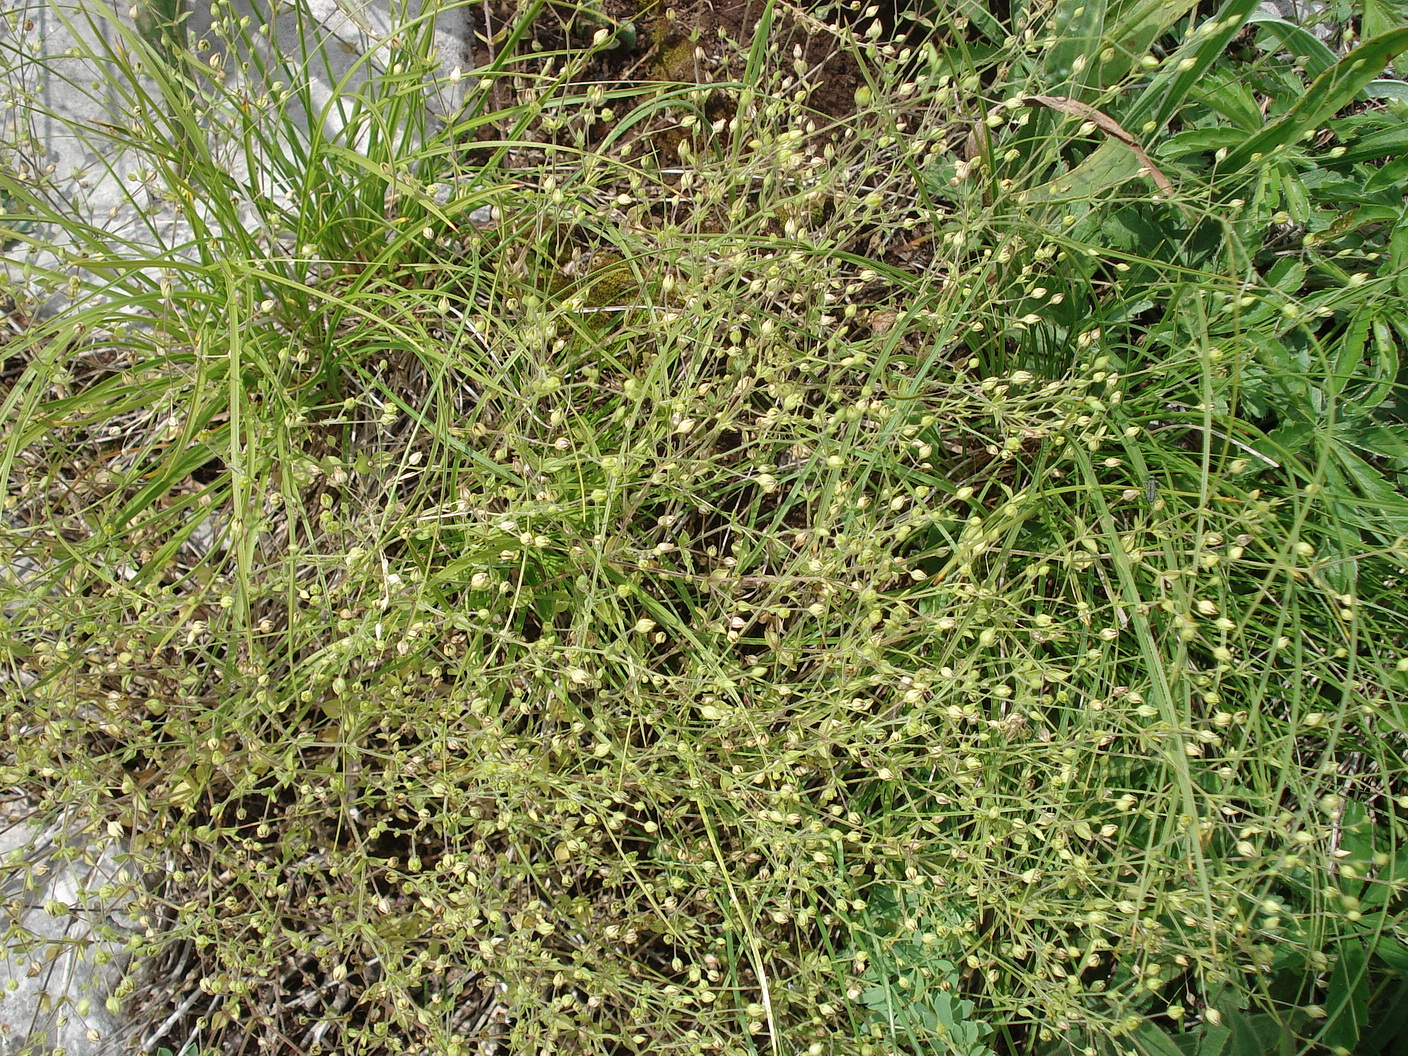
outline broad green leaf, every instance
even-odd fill
[[[1356,374],[1363,358],[1369,327],[1367,312],[1360,311],[1352,318],[1341,339],[1336,345],[1337,351],[1334,367],[1327,379],[1330,393],[1338,401]],[[1359,401],[1355,401],[1355,410],[1366,410]]]
[[[1408,185],[1408,156],[1401,156],[1385,164],[1364,182],[1364,192],[1371,194],[1392,194],[1400,191],[1403,186]],[[1392,215],[1378,218],[1380,222],[1395,224],[1404,215],[1400,201],[1394,204]]]
[[[1224,1024],[1230,1029],[1230,1038],[1224,1052],[1226,1056],[1290,1056],[1297,1048],[1293,1035],[1281,1021],[1268,1014],[1248,1015],[1236,1009],[1224,1008],[1222,1012]]]
[[[1394,227],[1389,238],[1388,246],[1396,290],[1400,296],[1408,297],[1408,211],[1403,216]]]
[[[1408,845],[1397,847],[1386,865],[1378,869],[1374,879],[1366,884],[1360,897],[1364,907],[1369,908],[1381,907],[1395,896],[1395,890],[1399,883],[1408,879]],[[1403,961],[1398,967],[1408,969],[1408,949],[1400,944],[1394,949],[1376,948],[1374,952],[1387,960],[1397,958]],[[1384,944],[1392,946],[1385,938]]]
[[[1004,42],[1007,38],[1007,34],[1001,22],[993,16],[988,3],[983,0],[960,0],[953,6],[951,14],[969,19],[973,26],[986,36],[990,42]],[[1015,19],[1018,12],[1015,4],[1010,12]]]
[[[1113,45],[1113,55],[1103,48],[1101,68],[1101,84],[1108,87],[1121,81],[1149,50],[1150,46],[1197,5],[1195,0],[1136,0],[1129,4],[1112,3],[1106,14],[1106,45]]]
[[[1152,1023],[1144,1022],[1127,1037],[1129,1041],[1140,1056],[1183,1056],[1182,1051],[1167,1034]]]
[[[1050,43],[1038,84],[1042,90],[1054,94],[1062,94],[1089,101],[1094,86],[1098,86],[1099,56],[1103,46],[1106,6],[1104,0],[1059,0],[1046,27]]]
[[[1346,443],[1374,456],[1391,461],[1401,471],[1408,471],[1408,430],[1401,425],[1379,424],[1352,427],[1342,431],[1341,436]]]
[[[1408,535],[1408,502],[1402,490],[1388,481],[1381,472],[1356,453],[1338,436],[1332,439],[1333,462],[1326,468],[1327,486],[1324,496],[1327,502],[1339,501],[1341,515],[1346,523],[1357,524],[1370,531],[1385,532],[1393,536]]]
[[[1383,964],[1397,972],[1408,974],[1408,947],[1396,938],[1380,934],[1373,948],[1374,955],[1381,960]]]
[[[1374,854],[1373,831],[1373,824],[1364,805],[1356,800],[1347,800],[1342,808],[1341,821],[1341,850],[1349,852],[1347,856],[1351,864],[1366,865],[1370,863]]]
[[[1135,178],[1141,168],[1138,159],[1120,144],[1107,141],[1076,167],[1057,180],[1033,189],[1027,193],[1030,201],[1079,201],[1097,197]]]
[[[1237,171],[1276,150],[1296,143],[1307,132],[1327,120],[1355,99],[1360,91],[1380,74],[1389,60],[1408,48],[1408,27],[1386,33],[1366,41],[1316,78],[1301,98],[1281,117],[1227,156],[1223,166],[1224,171]]]
[[[1371,37],[1408,23],[1408,3],[1403,0],[1362,0],[1362,29],[1364,36]]]
[[[1137,176],[1148,177],[1160,192],[1171,197],[1177,189],[1145,151],[1137,139],[1108,115],[1076,100],[1062,97],[1034,96],[1027,101],[1089,122],[1106,135],[1106,141],[1079,165],[1058,179],[1028,192],[1032,200],[1063,200],[1078,201],[1092,198]]]
[[[1268,285],[1287,294],[1295,295],[1303,288],[1307,268],[1300,261],[1292,257],[1283,257],[1267,272],[1265,280]]]
[[[1332,1049],[1343,1049],[1353,1053],[1368,1021],[1369,979],[1367,969],[1368,954],[1359,940],[1347,939],[1340,943],[1338,960],[1327,984],[1326,1009],[1328,1017],[1320,1036],[1322,1044]]]
[[[1188,98],[1189,105],[1204,105],[1230,121],[1242,134],[1234,145],[1238,145],[1247,133],[1259,130],[1265,122],[1265,115],[1257,98],[1249,86],[1240,79],[1236,69],[1215,69],[1193,89]]]
[[[1368,410],[1379,406],[1391,397],[1399,384],[1400,358],[1398,343],[1394,341],[1390,325],[1382,319],[1370,316],[1366,337],[1371,337],[1366,355],[1368,366],[1367,386],[1354,397],[1355,410]],[[1399,457],[1401,443],[1392,445],[1391,457]],[[1383,454],[1390,455],[1390,449],[1386,448]]]
[[[1222,1056],[1231,1041],[1231,1030],[1224,1024],[1215,1024],[1205,1021],[1201,1029],[1200,1043],[1197,1049],[1197,1056]]]
[[[1196,1030],[1172,1037],[1172,1040],[1184,1056],[1222,1056],[1231,1038],[1231,1030],[1224,1025],[1204,1021]]]
[[[1396,986],[1385,987],[1376,997],[1370,1012],[1371,1018],[1370,1023],[1360,1040],[1360,1048],[1355,1056],[1371,1056],[1382,1053],[1388,1056],[1402,1056],[1404,1049],[1404,1038],[1408,1036],[1408,980],[1400,980]]]

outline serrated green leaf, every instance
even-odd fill
[[[1246,133],[1241,129],[1222,127],[1196,129],[1179,133],[1165,140],[1157,149],[1156,153],[1162,158],[1177,158],[1193,153],[1211,153],[1219,149],[1232,149],[1245,139]]]
[[[1347,429],[1340,434],[1345,442],[1364,452],[1392,462],[1402,471],[1408,471],[1408,430],[1401,426],[1379,424]]]
[[[1370,531],[1385,531],[1394,536],[1408,534],[1408,503],[1401,490],[1386,480],[1383,474],[1351,449],[1340,437],[1334,437],[1330,444],[1335,459],[1326,469],[1327,482],[1326,501],[1338,499],[1341,505],[1341,514],[1346,523],[1356,524]]]

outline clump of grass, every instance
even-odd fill
[[[613,42],[533,52],[535,7],[514,23],[463,112],[440,127],[423,119],[427,39],[408,30],[339,120],[292,92],[296,67],[236,83],[163,62],[131,34],[115,67],[149,113],[174,123],[119,134],[196,231],[185,252],[139,256],[84,228],[72,308],[7,342],[4,555],[39,572],[6,595],[7,782],[127,837],[150,932],[133,943],[149,982],[184,973],[193,1000],[172,1032],[209,1050],[817,1053],[1122,1051],[1169,1032],[1197,1042],[1225,1024],[1310,1043],[1341,1038],[1401,924],[1404,547],[1390,508],[1366,512],[1327,470],[1339,400],[1370,368],[1334,355],[1335,322],[1392,285],[1280,313],[1286,284],[1236,226],[1221,252],[1202,250],[1220,211],[1190,191],[1169,204],[1135,183],[1054,193],[1049,181],[1079,168],[1059,120],[963,157],[953,153],[992,112],[987,69],[940,26],[928,54],[837,25],[823,30],[868,84],[853,114],[828,120],[805,105],[810,70],[778,33],[711,44],[715,86],[588,83]],[[1290,370],[1241,321],[1245,297],[1277,303]],[[1178,237],[1117,245],[1084,219],[1104,209],[1135,233],[1181,216]],[[1302,451],[1286,456],[1275,415],[1312,387]],[[679,162],[635,142],[657,134]],[[250,47],[227,22],[228,55]]]

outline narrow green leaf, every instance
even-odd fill
[[[1128,112],[1119,115],[1125,127],[1137,134],[1143,134],[1143,128],[1152,121],[1156,129],[1162,129],[1186,102],[1192,92],[1241,29],[1250,13],[1258,7],[1260,0],[1228,0],[1210,22],[1204,22],[1190,36],[1189,41],[1165,62]]]
[[[1247,24],[1255,24],[1277,44],[1294,55],[1304,57],[1306,70],[1312,76],[1317,76],[1336,62],[1336,56],[1329,48],[1308,30],[1261,10],[1252,13],[1247,20]]]
[[[215,431],[207,442],[195,443],[183,450],[178,457],[159,469],[156,476],[125,504],[107,527],[108,532],[115,535],[124,531],[137,515],[154,503],[175,485],[217,457],[217,447],[228,447],[229,427],[225,426]]]
[[[1381,100],[1391,100],[1403,103],[1408,103],[1408,81],[1392,79],[1376,79],[1369,82],[1365,87],[1362,94],[1366,99]]]

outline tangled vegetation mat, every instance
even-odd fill
[[[29,307],[4,344],[4,781],[126,842],[139,901],[128,1009],[156,1025],[149,1043],[199,1053],[956,1053],[1387,1052],[1405,1013],[1405,550],[1403,117],[1389,68],[1408,31],[1365,32],[1348,58],[1288,52],[1301,38],[1246,22],[1255,5],[1075,3],[841,11],[780,5],[475,5],[479,50],[465,107],[437,119],[428,20],[383,40],[333,133],[298,70],[299,49],[220,6],[213,46],[186,44],[160,20],[103,57],[138,114],[112,141],[150,160],[142,188],[193,224],[194,240],[154,260],[86,227],[60,270],[29,274],[30,292],[69,283],[74,307],[42,320]],[[3,185],[28,216],[69,227],[20,168]]]

